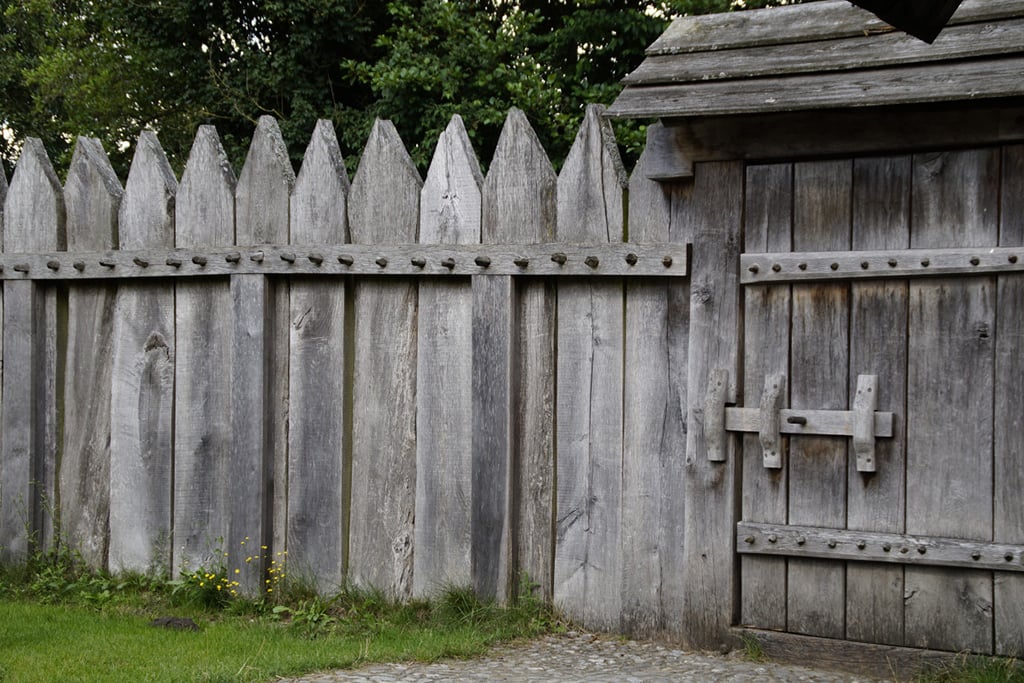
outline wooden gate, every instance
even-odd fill
[[[742,349],[736,406],[726,406],[729,378],[715,374],[707,386],[705,428],[709,459],[726,455],[714,445],[729,432],[743,432],[739,513],[735,543],[740,565],[738,617],[742,625],[792,633],[892,645],[1013,655],[1024,652],[1024,376],[1024,147],[1012,146],[910,155],[746,166],[743,254],[740,259]]]

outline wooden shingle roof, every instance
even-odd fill
[[[648,50],[646,60],[623,81],[626,87],[607,112],[609,116],[636,118],[670,118],[800,111],[1018,97],[1024,95],[1024,0],[965,0],[940,36],[930,45],[890,27],[870,13],[842,0],[824,0],[807,4],[677,19]]]

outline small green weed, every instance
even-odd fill
[[[762,662],[768,659],[760,641],[750,634],[744,633],[741,637],[744,658],[749,661],[754,662]]]

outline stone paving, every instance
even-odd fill
[[[502,645],[483,658],[468,660],[449,660],[432,663],[376,664],[357,669],[314,674],[298,679],[291,679],[290,683],[411,683],[446,681],[501,681],[519,683],[635,683],[723,681],[737,683],[881,683],[879,679],[767,662],[750,662],[740,651],[725,655],[686,652],[661,644],[619,639],[578,632],[550,635],[535,641]]]

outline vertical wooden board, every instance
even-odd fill
[[[766,377],[779,374],[789,377],[790,317],[791,299],[790,286],[749,287],[744,290],[744,392],[742,406],[756,406],[760,404]],[[793,169],[791,164],[749,166],[747,170],[744,230],[744,250],[748,252],[786,252],[791,250],[792,235]],[[786,558],[743,556],[741,560],[741,624],[783,631],[786,625]],[[742,516],[745,521],[785,524],[787,519],[787,501],[788,475],[783,452],[783,468],[766,469],[758,434],[747,434],[743,437]]]
[[[912,282],[909,291],[909,335],[907,405],[907,533],[982,540],[992,539],[993,471],[993,390],[996,278],[977,277],[966,279],[945,278]],[[911,247],[924,248],[985,246],[997,244],[999,152],[986,149],[914,156]],[[908,567],[906,571],[906,645],[939,649],[992,652],[992,575],[986,572]]]
[[[790,392],[792,408],[846,410],[848,394],[849,290],[846,284],[793,285],[792,292],[792,332]],[[797,251],[846,251],[850,246],[852,161],[801,162],[794,167],[793,249]],[[847,439],[830,437],[791,437],[789,459],[789,524],[844,528],[846,521],[846,501]],[[788,567],[787,614],[788,630],[804,634],[839,638],[845,634],[845,567],[832,561],[791,559]]]
[[[563,281],[558,286],[556,433],[557,472],[554,601],[566,614],[590,628],[612,630],[618,626],[621,610],[621,527],[624,319],[623,284],[619,279],[599,282]],[[609,122],[601,119],[602,107],[591,104],[557,181],[557,240],[564,242],[622,242],[624,225],[623,196],[627,180]]]
[[[1024,507],[1019,493],[1024,489],[1024,393],[1019,389],[1024,383],[1024,279],[1019,274],[1000,276],[998,286],[996,344],[994,440],[994,517],[993,540],[998,543],[1024,544]],[[996,574],[994,589],[995,654],[1018,657],[1024,656],[1024,577],[1009,572]],[[1016,145],[1003,148],[1000,218],[1000,246],[1024,246],[1024,146]]]
[[[417,463],[413,590],[415,595],[429,597],[452,585],[466,586],[472,583],[471,563],[473,380],[473,292],[471,283],[423,280],[419,286],[417,370]],[[482,173],[461,118],[455,116],[440,137],[420,197],[420,243],[479,244],[480,237]]]
[[[416,339],[417,285],[407,280],[367,279],[356,283],[354,302],[355,345],[354,356],[352,491],[349,544],[349,577],[356,585],[376,587],[392,598],[408,598],[412,590],[416,468]],[[352,184],[349,205],[349,223],[353,243],[365,244],[414,242],[417,238],[419,199],[422,182],[392,123],[376,121]]]
[[[343,459],[347,429],[344,406],[345,388],[345,283],[334,280],[295,279],[290,286],[289,402],[287,511],[288,574],[305,579],[325,594],[335,593],[344,581],[346,510],[343,504],[346,472]],[[348,241],[347,205],[349,182],[332,123],[321,119],[316,125],[291,197],[291,244],[307,246],[338,244]]]
[[[111,356],[96,349],[109,349],[112,341],[116,286],[90,283],[71,287],[68,293],[67,349],[65,363],[64,437],[59,480],[63,534],[68,542],[92,569],[106,569],[109,542]],[[114,248],[117,232],[117,221],[123,190],[98,140],[80,137],[77,142],[65,185],[68,251],[96,252]]]
[[[232,496],[253,496],[254,492],[243,484],[234,489],[235,475],[228,464],[232,440],[230,429],[230,407],[232,381],[231,356],[231,302],[228,281],[221,279],[179,280],[176,284],[175,330],[176,334],[174,457],[174,573],[223,561],[222,557],[213,558],[214,551],[227,551],[229,507]],[[232,245],[234,234],[234,174],[213,126],[199,127],[177,191],[175,237],[176,247],[195,250]]]
[[[622,497],[620,553],[630,563],[622,571],[621,631],[641,637],[663,635],[678,640],[682,634],[679,606],[684,588],[681,575],[685,497],[683,488],[687,398],[686,363],[689,306],[687,283],[630,279],[626,281]],[[636,243],[670,241],[672,189],[647,177],[649,158],[645,151],[630,177],[628,210],[629,240]]]
[[[171,570],[174,369],[175,357],[174,310],[174,285],[160,282],[124,282],[119,285],[115,303],[112,351],[110,526],[109,566],[112,571],[127,570],[165,574]],[[140,135],[127,181],[118,220],[119,247],[126,250],[174,247],[174,206],[177,182],[155,135],[147,130]]]
[[[529,279],[514,283],[513,313],[501,315],[515,320],[513,373],[512,440],[511,453],[475,452],[474,458],[508,458],[511,489],[502,482],[474,482],[474,491],[493,491],[510,503],[510,514],[502,523],[510,528],[512,566],[503,567],[498,596],[504,598],[518,574],[527,576],[544,600],[552,599],[553,564],[554,466],[554,340],[555,296],[552,282]],[[483,243],[517,242],[540,243],[553,240],[557,215],[556,175],[527,118],[520,109],[511,109],[507,117],[484,185],[482,236]],[[489,362],[484,358],[476,358],[473,362]]]
[[[897,420],[893,438],[876,440],[876,473],[858,473],[855,458],[849,458],[847,529],[899,533],[904,532],[906,364],[907,283],[896,281],[858,282],[851,285],[850,362],[849,388],[851,406],[859,374],[878,376],[878,409],[893,412]],[[908,249],[909,243],[911,161],[909,157],[863,158],[854,161],[852,246],[856,250]],[[853,562],[847,566],[847,639],[895,645],[903,645],[903,567],[870,565]]]
[[[4,396],[0,450],[0,558],[12,561],[24,560],[32,549],[48,550],[52,545],[57,501],[56,496],[57,436],[56,415],[57,391],[56,380],[57,294],[55,286],[7,280],[4,284]],[[5,201],[4,252],[53,251],[64,248],[65,208],[62,189],[41,142],[31,137],[25,143]]]
[[[259,562],[246,560],[257,555],[248,546],[259,538],[261,546],[274,553],[283,552],[287,522],[287,446],[288,404],[289,282],[284,279],[232,282],[234,317],[232,377],[247,377],[246,385],[236,380],[231,397],[231,467],[235,477],[242,476],[251,496],[236,496],[231,500],[229,558],[252,568],[243,584],[254,586],[259,577]],[[237,183],[235,197],[236,245],[283,244],[289,241],[290,197],[296,178],[278,126],[273,116],[261,116]],[[266,307],[257,301],[266,297]]]
[[[729,394],[735,395],[738,389],[741,315],[738,265],[742,231],[744,164],[739,162],[697,164],[690,198],[674,207],[673,220],[690,226],[693,242],[690,297],[688,385],[695,391],[706,386],[713,371],[728,371],[732,384]],[[685,643],[697,647],[717,647],[729,639],[729,628],[738,618],[738,563],[735,556],[734,531],[739,506],[737,440],[729,437],[725,462],[708,461],[703,402],[691,394],[687,425],[685,538],[683,576],[687,588],[682,604],[682,620],[686,628]]]

